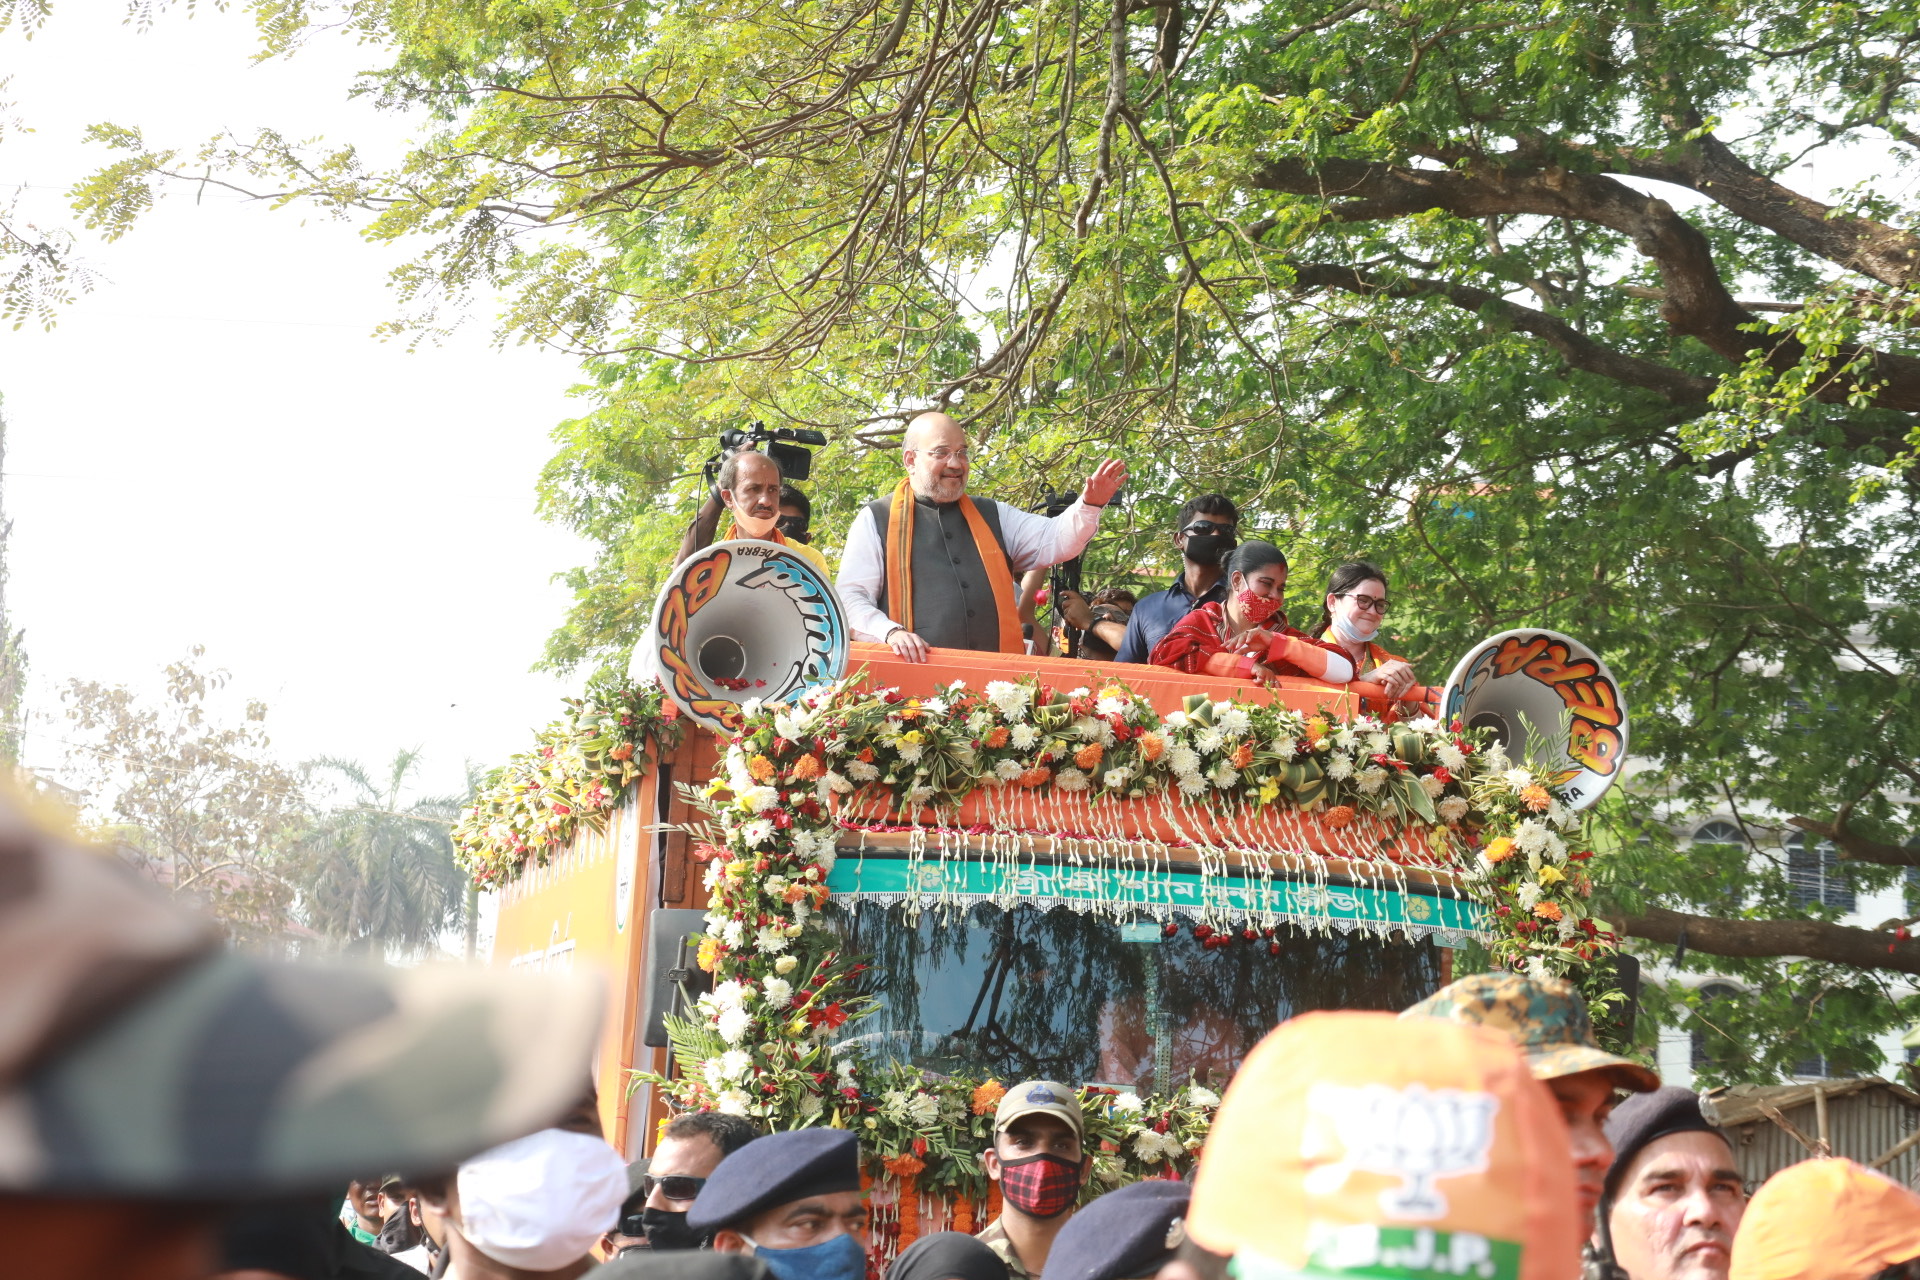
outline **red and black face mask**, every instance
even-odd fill
[[[1074,1161],[1048,1152],[1018,1159],[1001,1161],[1001,1186],[1005,1200],[1029,1216],[1044,1219],[1055,1217],[1072,1207],[1077,1197],[1084,1171],[1084,1161]]]

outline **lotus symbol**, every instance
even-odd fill
[[[1309,1089],[1309,1118],[1302,1149],[1307,1162],[1324,1161],[1308,1175],[1308,1190],[1315,1194],[1336,1193],[1354,1171],[1401,1178],[1401,1184],[1380,1192],[1380,1203],[1385,1212],[1400,1220],[1431,1220],[1445,1217],[1449,1204],[1435,1184],[1438,1179],[1483,1171],[1487,1166],[1498,1099],[1490,1093],[1428,1088],[1423,1084],[1347,1086],[1319,1083]]]

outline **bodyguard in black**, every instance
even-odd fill
[[[1142,598],[1133,609],[1116,661],[1145,663],[1160,640],[1187,614],[1205,604],[1226,599],[1227,581],[1221,567],[1227,554],[1237,545],[1237,508],[1228,497],[1215,493],[1191,499],[1181,509],[1176,527],[1175,544],[1183,554],[1183,571],[1168,588]]]

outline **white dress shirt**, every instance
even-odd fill
[[[1016,579],[1029,570],[1056,565],[1081,553],[1096,531],[1102,508],[1090,506],[1078,498],[1065,512],[1050,518],[1020,510],[1004,503],[997,504],[1009,567]],[[867,505],[862,507],[847,535],[836,585],[855,641],[882,642],[901,625],[882,612],[877,602],[885,581],[885,553],[873,514]],[[986,500],[975,498],[976,506]]]

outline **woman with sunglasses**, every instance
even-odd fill
[[[1366,561],[1350,561],[1333,570],[1320,621],[1310,634],[1336,645],[1353,662],[1357,678],[1381,684],[1391,696],[1398,699],[1418,682],[1412,667],[1403,659],[1390,653],[1375,642],[1390,606],[1385,574],[1377,567]]]
[[[1239,546],[1226,561],[1228,592],[1225,601],[1206,604],[1188,613],[1153,650],[1150,662],[1195,674],[1244,677],[1267,683],[1285,675],[1341,683],[1354,679],[1352,661],[1341,649],[1287,625],[1283,599],[1288,567],[1284,554],[1270,542],[1252,541]]]

